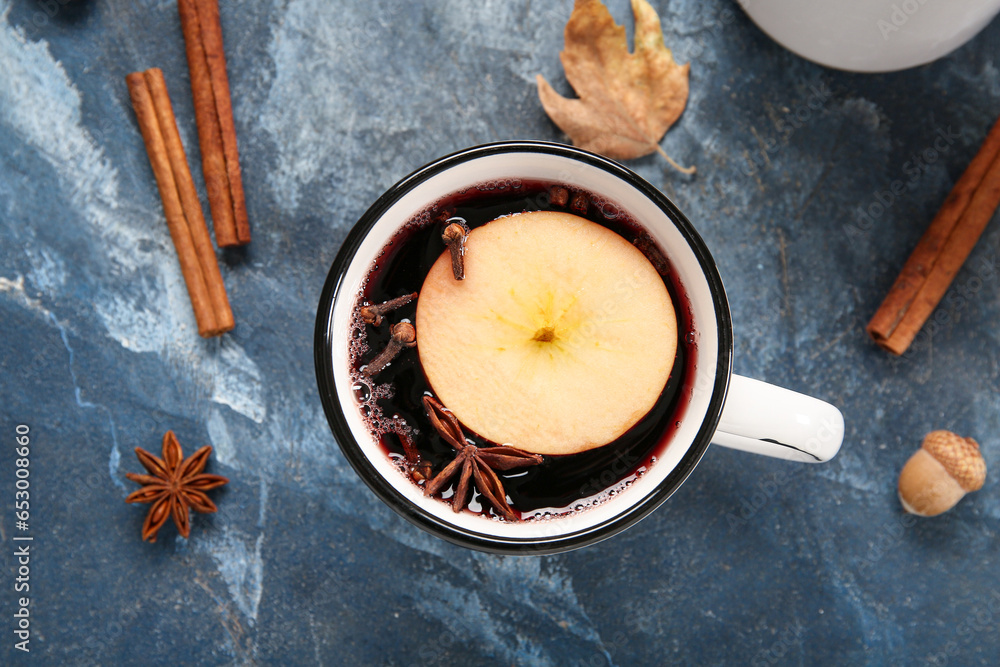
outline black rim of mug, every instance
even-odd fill
[[[475,146],[443,157],[413,172],[388,189],[362,216],[347,235],[331,267],[319,301],[314,340],[314,356],[319,393],[332,433],[352,467],[373,492],[401,516],[430,533],[458,545],[499,554],[545,554],[563,552],[589,545],[615,535],[648,515],[674,493],[692,472],[708,447],[720,419],[731,375],[733,340],[731,315],[723,284],[716,265],[704,241],[680,210],[657,189],[626,167],[610,159],[568,145],[533,141],[508,141]],[[355,439],[339,401],[333,375],[333,347],[332,324],[333,308],[348,266],[371,228],[392,205],[413,187],[442,171],[476,158],[510,152],[543,153],[565,157],[597,167],[629,183],[657,205],[675,225],[688,243],[696,257],[711,291],[718,328],[718,359],[713,393],[701,428],[681,460],[652,493],[607,521],[576,532],[550,537],[512,538],[477,532],[453,525],[413,505],[376,470]]]

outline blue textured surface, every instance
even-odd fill
[[[537,102],[533,77],[539,72],[568,94],[557,56],[571,1],[283,1],[223,4],[222,13],[253,240],[248,250],[219,254],[238,327],[220,340],[199,340],[124,83],[126,72],[163,67],[192,165],[200,164],[175,2],[0,0],[0,503],[1,661],[5,664],[642,664],[996,664],[1000,655],[999,476],[940,519],[915,521],[903,517],[894,491],[898,471],[928,429],[948,428],[979,439],[989,466],[1000,466],[1000,302],[998,284],[1000,230],[994,221],[958,278],[933,336],[900,361],[871,345],[862,328],[1000,110],[1000,21],[941,62],[902,73],[875,76],[838,73],[801,60],[770,41],[729,1],[654,1],[679,62],[692,61],[690,105],[662,144],[680,162],[698,164],[697,177],[680,176],[655,155],[629,163],[683,209],[712,247],[729,290],[736,328],[736,371],[826,398],[842,408],[848,424],[845,446],[835,462],[810,468],[712,447],[689,482],[652,516],[618,537],[581,551],[553,557],[499,557],[462,550],[421,533],[376,499],[349,468],[329,433],[315,389],[312,361],[312,318],[326,271],[350,225],[386,187],[425,162],[467,145],[513,138],[562,139]],[[188,452],[208,442],[217,449],[211,468],[233,481],[215,496],[220,514],[195,517],[190,541],[167,526],[154,546],[138,539],[145,508],[124,504],[135,445],[156,450],[165,429],[174,428]],[[31,655],[13,649],[13,437],[18,422],[32,427]],[[855,217],[897,179],[907,190],[873,219]],[[910,157],[933,146],[939,130],[952,138],[947,150],[915,172]],[[618,20],[629,19],[626,1],[609,3]]]

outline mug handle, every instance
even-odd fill
[[[840,449],[844,434],[844,419],[842,413],[832,405],[813,397],[733,373],[719,424],[711,442],[725,447],[788,460],[815,463],[831,460]]]

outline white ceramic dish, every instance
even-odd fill
[[[826,66],[855,72],[888,72],[925,64],[946,55],[972,38],[994,18],[1000,9],[1000,0],[737,0],[739,4],[756,24],[777,42],[800,56]]]

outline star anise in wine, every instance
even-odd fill
[[[212,446],[203,446],[187,459],[183,459],[183,451],[173,431],[168,430],[163,438],[162,459],[139,447],[135,449],[137,458],[151,475],[126,473],[127,478],[142,485],[140,489],[130,494],[125,501],[129,503],[152,503],[145,520],[142,531],[142,539],[155,542],[158,531],[164,524],[168,517],[172,517],[179,533],[186,538],[190,535],[190,509],[203,513],[217,512],[217,507],[204,492],[229,483],[227,478],[217,475],[202,473],[212,451]]]
[[[425,485],[425,494],[432,496],[438,493],[458,474],[459,478],[451,504],[456,513],[467,505],[470,480],[501,516],[510,521],[518,520],[506,499],[506,494],[496,472],[537,465],[543,462],[543,457],[509,446],[478,447],[467,442],[457,418],[436,399],[425,395],[423,402],[430,421],[439,434],[457,451],[456,458]]]

